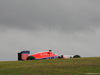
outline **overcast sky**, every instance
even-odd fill
[[[0,0],[0,61],[4,61],[17,60],[17,53],[24,50],[30,50],[31,52],[31,54],[42,51],[47,51],[50,49],[52,49],[54,53],[56,53],[59,55],[63,54],[72,55],[78,54],[83,57],[95,57],[99,56],[100,58],[100,0]]]

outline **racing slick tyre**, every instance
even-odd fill
[[[35,57],[34,56],[30,56],[26,59],[29,60],[35,60]]]

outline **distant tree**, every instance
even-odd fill
[[[78,55],[74,55],[73,58],[80,58],[82,56]]]

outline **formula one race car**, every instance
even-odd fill
[[[46,52],[39,52],[35,54],[28,56],[30,53],[30,51],[23,51],[19,53],[18,54],[18,60],[33,60],[38,59],[36,60],[43,59],[52,59],[63,58],[63,56],[59,56],[56,54],[52,53],[52,50],[50,50]]]

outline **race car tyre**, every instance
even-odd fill
[[[29,60],[35,60],[35,57],[34,56],[30,56],[26,59]]]

